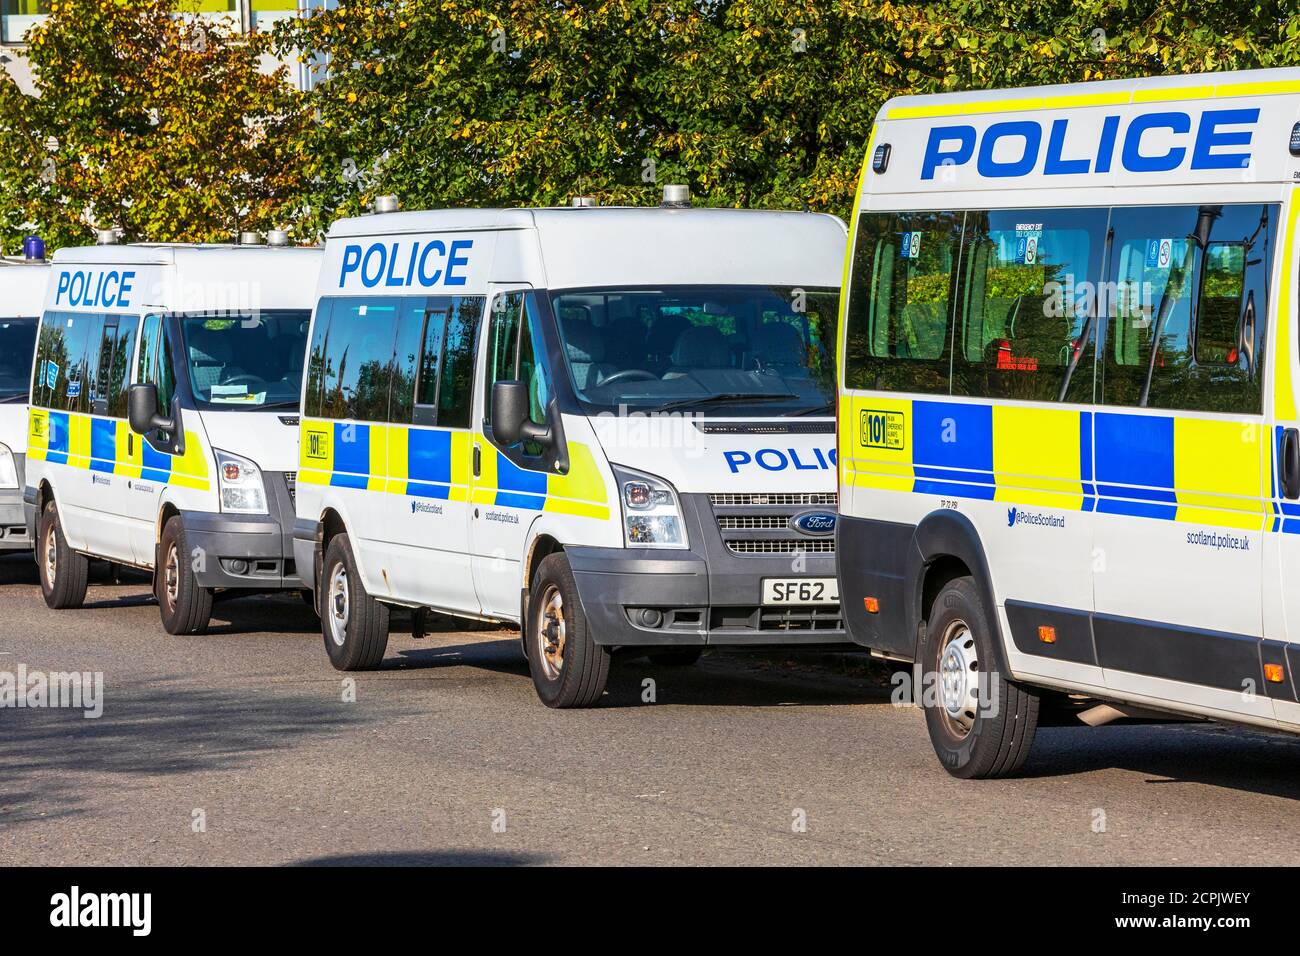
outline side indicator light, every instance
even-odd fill
[[[1056,643],[1056,632],[1054,626],[1043,625],[1038,626],[1038,637],[1041,643],[1052,644]]]
[[[869,613],[874,614],[879,613],[879,602],[877,598],[873,597],[864,597],[863,601],[865,610]]]
[[[1282,665],[1273,663],[1266,663],[1264,666],[1264,676],[1268,682],[1281,683],[1284,681],[1284,669]]]

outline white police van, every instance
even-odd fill
[[[378,666],[386,649],[390,604],[426,609],[519,625],[538,694],[550,707],[589,706],[603,691],[613,649],[634,647],[662,662],[689,663],[707,646],[844,642],[834,578],[833,336],[845,232],[838,218],[807,213],[693,209],[670,187],[670,208],[566,208],[389,213],[336,222],[328,235],[304,383],[295,556],[304,580],[316,587],[329,659],[341,670]]]
[[[202,633],[208,624],[216,589],[302,589],[293,561],[291,536],[299,397],[311,305],[320,261],[320,250],[261,246],[114,245],[108,232],[96,247],[63,249],[56,253],[39,332],[31,386],[25,502],[45,599],[52,608],[80,607],[86,594],[88,557],[152,571],[164,627],[170,634]]]
[[[1024,762],[1039,719],[1075,714],[1090,725],[1129,715],[1174,714],[1300,731],[1300,590],[1290,584],[1300,565],[1300,444],[1296,223],[1300,213],[1300,70],[1288,69],[893,99],[878,114],[852,225],[843,329],[839,418],[841,584],[852,638],[881,654],[916,664],[917,689],[936,751],[952,774],[971,777],[1011,774]]]
[[[17,260],[0,258],[0,552],[30,549],[31,543],[24,517],[22,494],[24,481],[27,435],[27,404],[36,331],[44,299],[49,267],[42,259]]]

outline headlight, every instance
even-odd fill
[[[253,462],[235,455],[216,449],[217,468],[221,511],[251,514],[267,514],[267,509],[264,487],[261,472]]]
[[[618,483],[624,523],[625,539],[627,547],[664,548],[685,548],[689,545],[675,490],[667,482],[652,476],[617,467],[613,470]]]
[[[14,457],[10,448],[0,443],[0,488],[18,488],[18,476]]]

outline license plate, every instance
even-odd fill
[[[800,578],[778,579],[769,578],[762,580],[762,601],[764,605],[782,604],[801,605],[824,604],[835,604],[839,603],[838,583],[836,578]]]

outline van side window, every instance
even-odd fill
[[[44,393],[33,397],[44,399],[41,404],[54,410],[81,413],[90,413],[90,393],[93,389],[98,366],[100,337],[103,321],[103,315],[79,313],[50,313],[45,317],[40,334],[40,350],[43,356]]]
[[[158,406],[163,415],[168,415],[176,392],[176,383],[171,344],[171,336],[164,324],[159,339],[156,373],[152,379],[157,388]]]
[[[438,423],[444,427],[470,428],[477,333],[483,314],[484,298],[480,296],[466,296],[458,298],[447,317],[439,396]]]
[[[1090,294],[1102,276],[1108,209],[1034,209],[967,212],[963,232],[961,278],[958,300],[952,394],[1056,402],[1069,374],[1066,401],[1093,401],[1096,296]]]
[[[485,423],[490,424],[492,384],[501,380],[520,380],[527,383],[530,397],[530,419],[543,425],[551,393],[549,377],[536,320],[536,311],[523,292],[510,292],[497,296],[490,319],[490,332],[485,395]],[[540,449],[524,447],[527,454],[540,454]]]
[[[322,417],[325,360],[332,314],[333,299],[326,298],[318,301],[309,350],[305,378],[306,383],[302,415],[309,417]]]
[[[413,420],[415,424],[424,425],[441,424],[438,420],[438,393],[445,332],[447,323],[448,309],[445,300],[431,300],[427,307],[420,310],[422,317],[422,325],[414,399]]]
[[[105,316],[101,339],[93,407],[94,414],[116,418],[126,418],[126,388],[131,352],[138,323],[137,316]]]
[[[161,316],[157,314],[150,314],[145,317],[141,334],[136,370],[135,381],[141,383],[152,381],[151,375],[156,359],[161,321]]]
[[[859,220],[852,273],[853,279],[847,323],[845,375],[848,388],[947,394],[950,390],[951,316],[963,219],[962,212],[918,213],[863,213]]]
[[[1277,207],[1269,204],[1116,208],[1113,215],[1114,240],[1108,279],[1113,285],[1115,298],[1103,346],[1101,401],[1109,405],[1261,414],[1262,378],[1267,308],[1267,273],[1276,249]]]
[[[321,416],[327,418],[383,422],[389,420],[389,403],[394,357],[394,346],[400,298],[349,297],[336,299],[333,303],[321,370],[323,393]]]
[[[427,298],[403,297],[397,335],[390,420],[396,423],[457,428],[469,428],[477,329],[483,306],[483,297],[436,296]]]

